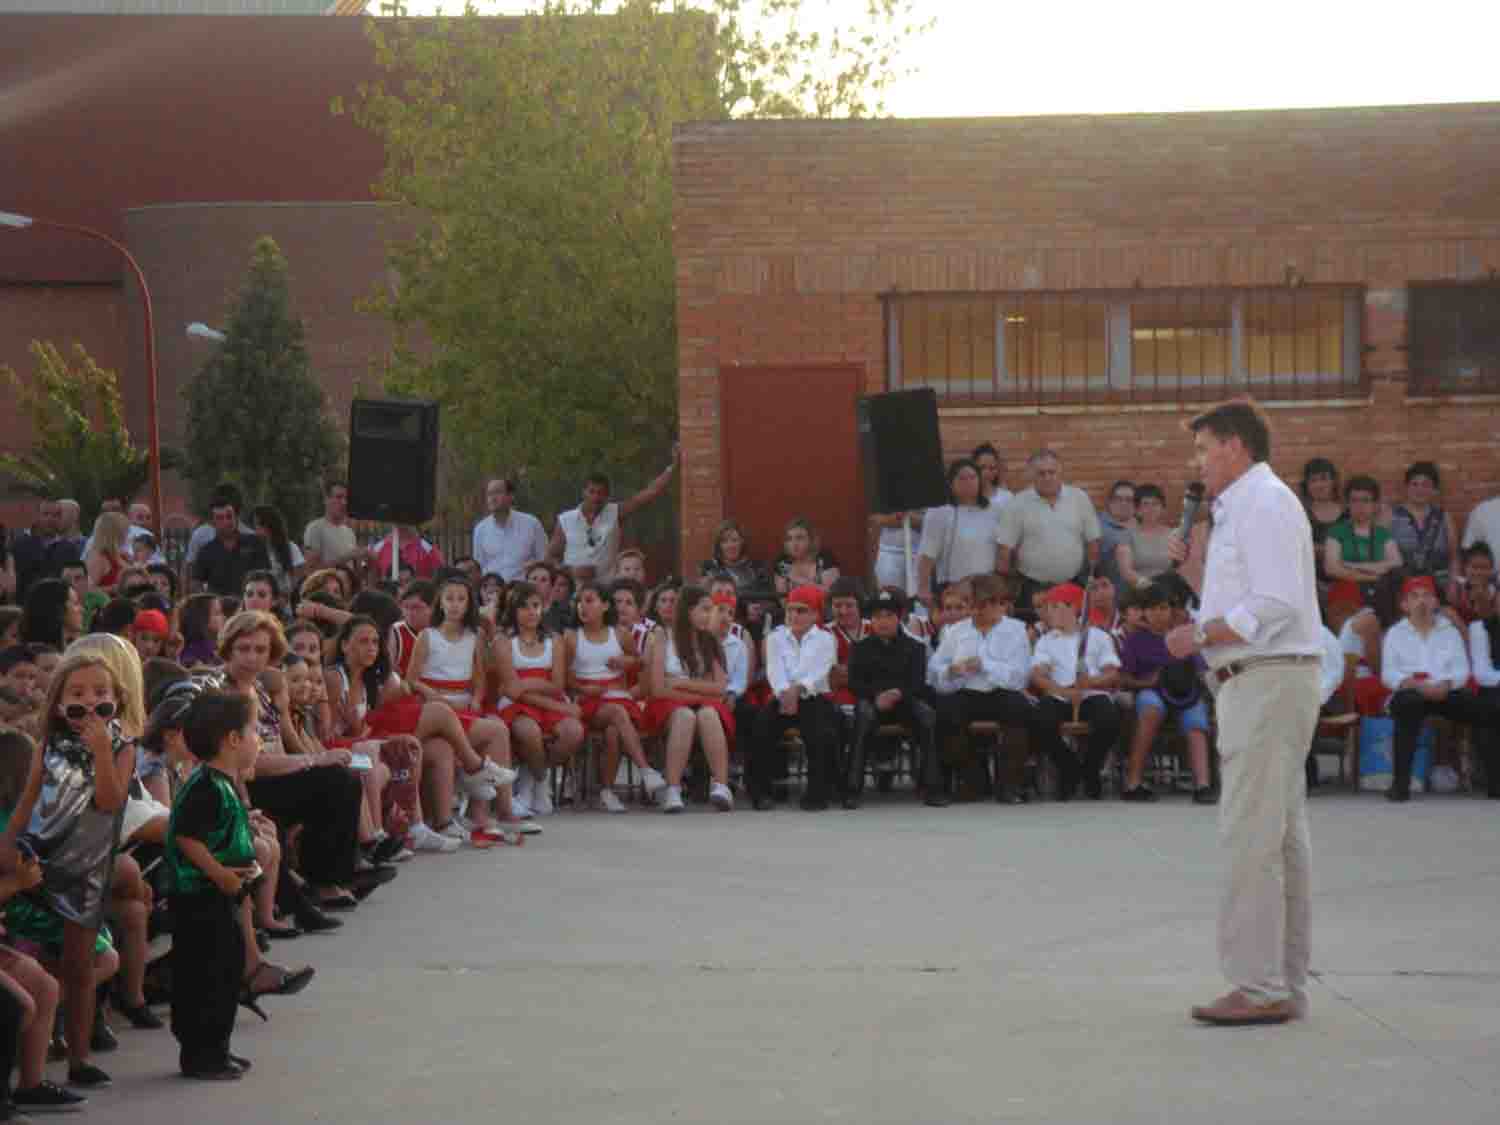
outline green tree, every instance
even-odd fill
[[[22,492],[41,497],[76,499],[86,521],[92,520],[107,497],[134,498],[149,478],[149,453],[134,446],[123,420],[121,395],[115,373],[99,366],[81,344],[74,344],[72,364],[51,342],[33,341],[29,349],[36,362],[35,371],[26,378],[7,366],[0,366],[0,379],[10,387],[15,410],[29,421],[34,443],[28,451],[0,454],[0,471]],[[170,469],[176,458],[163,450],[163,466]]]
[[[493,20],[475,14],[439,21],[372,20],[369,30],[387,79],[361,89],[354,117],[384,140],[388,162],[376,190],[383,199],[403,205],[389,256],[398,282],[369,301],[369,310],[390,320],[398,334],[386,378],[388,390],[440,401],[452,485],[467,489],[494,471],[518,473],[530,483],[530,501],[548,510],[574,502],[584,472],[603,467],[628,487],[654,473],[665,460],[676,430],[675,266],[672,251],[672,134],[679,122],[746,116],[861,115],[877,110],[899,46],[911,32],[911,0],[869,0],[861,28],[806,31],[802,0],[619,0],[546,0],[520,20]]]
[[[291,312],[286,262],[273,238],[261,237],[254,245],[248,276],[229,313],[223,342],[184,390],[188,411],[184,473],[192,482],[195,505],[203,511],[216,484],[232,480],[242,489],[247,507],[269,503],[279,508],[290,528],[297,528],[319,508],[322,481],[331,471],[341,471],[344,437],[328,416],[326,395],[309,369],[303,322]]]

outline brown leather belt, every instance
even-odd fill
[[[1322,660],[1318,655],[1298,654],[1287,654],[1243,658],[1209,670],[1209,676],[1215,684],[1222,685],[1238,675],[1258,667],[1289,665],[1319,664]]]

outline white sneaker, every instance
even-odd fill
[[[655,800],[660,792],[667,784],[665,779],[659,771],[652,767],[646,767],[641,774],[642,784],[648,799]]]
[[[551,815],[554,811],[551,792],[550,773],[539,779],[534,779],[530,799],[530,805],[532,813],[537,816]]]
[[[456,818],[449,821],[443,828],[434,830],[440,835],[461,843],[467,839],[469,833],[465,826]]]
[[[685,807],[682,797],[680,787],[668,785],[665,789],[665,796],[662,802],[663,812],[671,814],[683,812]]]
[[[543,832],[543,828],[533,820],[524,820],[517,818],[501,821],[502,826],[509,830],[517,832],[521,835],[538,835]]]
[[[597,804],[600,809],[608,813],[626,813],[626,807],[620,800],[612,788],[605,787],[601,789]]]
[[[413,825],[409,832],[409,839],[413,848],[420,852],[452,853],[459,849],[460,844],[458,840],[434,831],[424,823]]]
[[[496,789],[482,769],[472,774],[460,771],[460,783],[465,793],[472,799],[484,801],[493,800],[496,795]]]
[[[414,858],[415,853],[410,846],[405,846],[391,858],[391,863],[404,863]]]
[[[512,784],[517,778],[517,771],[513,768],[502,766],[490,759],[485,759],[479,774],[496,787],[502,787]]]
[[[718,811],[728,812],[733,810],[734,802],[732,791],[722,783],[714,782],[711,787],[709,795],[709,801]]]

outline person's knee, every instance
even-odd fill
[[[1138,720],[1143,721],[1149,720],[1159,722],[1166,711],[1166,704],[1156,691],[1146,689],[1138,692],[1135,701],[1135,710]]]

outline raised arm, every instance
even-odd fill
[[[670,461],[667,467],[641,491],[621,502],[619,517],[623,521],[640,508],[661,496],[668,488],[681,455],[681,448],[679,444],[674,444]]]

